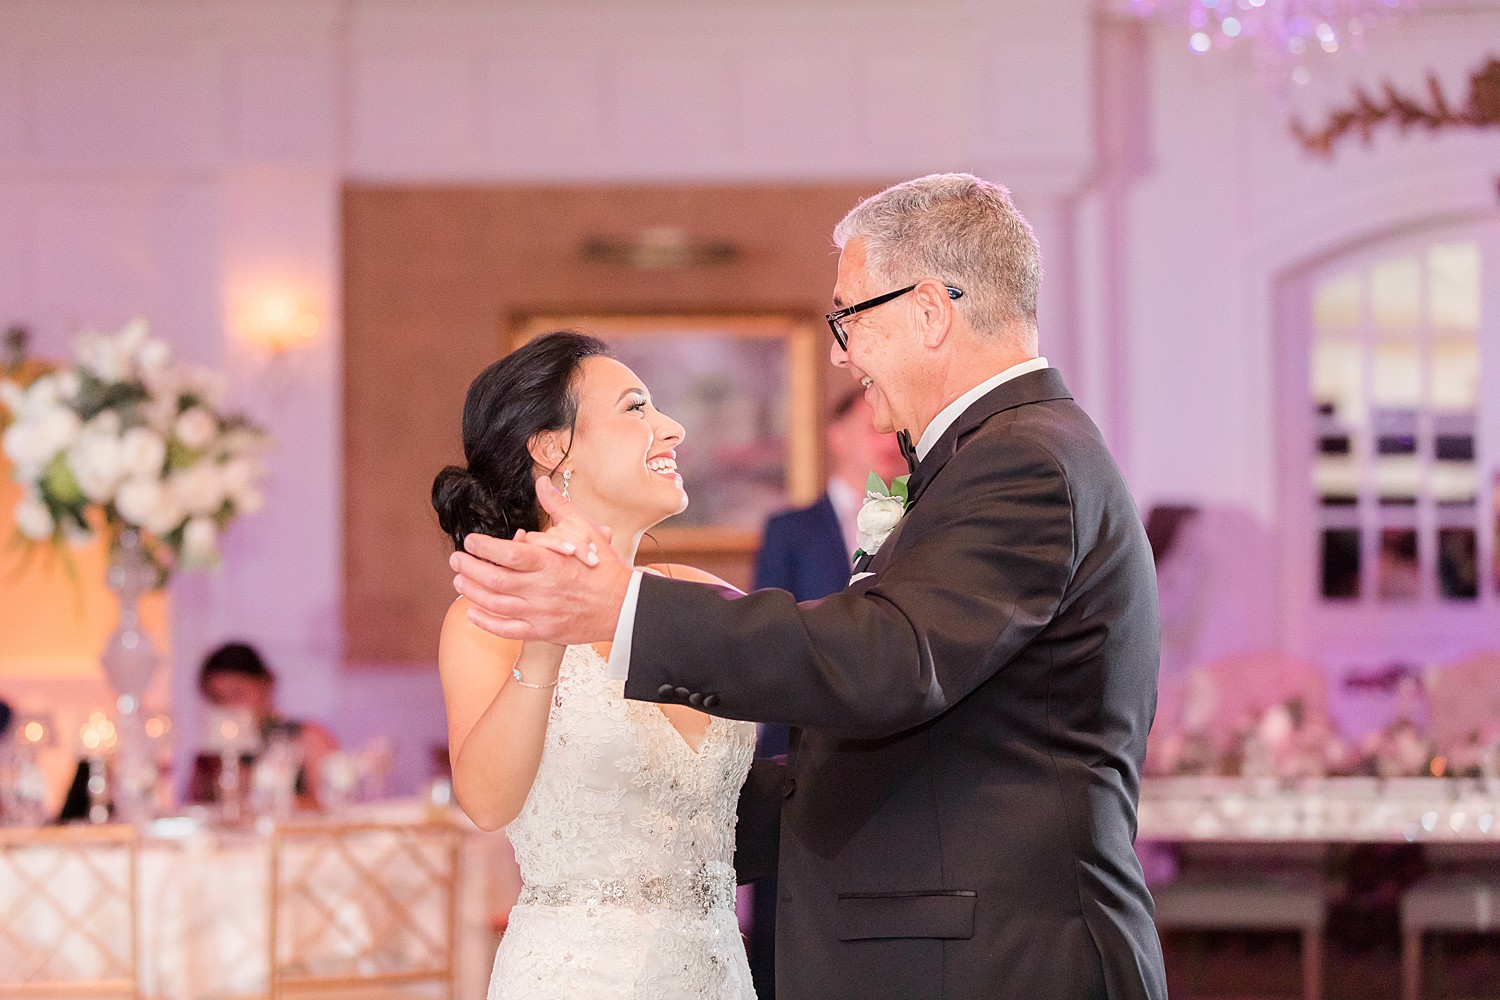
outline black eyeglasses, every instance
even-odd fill
[[[883,304],[914,290],[922,282],[918,282],[827,314],[825,318],[840,349],[847,351],[848,337],[842,325],[842,321],[850,316]],[[951,285],[944,285],[951,300],[956,300],[963,296],[963,290]]]

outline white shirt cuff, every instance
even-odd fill
[[[633,630],[643,571],[634,570],[622,604],[609,658],[606,667],[606,676],[613,680],[624,680],[628,678]]]

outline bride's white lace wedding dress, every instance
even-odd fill
[[[655,705],[623,699],[623,682],[606,678],[604,660],[589,646],[568,647],[561,666],[540,768],[523,810],[506,829],[522,873],[523,888],[498,951],[488,993],[491,1000],[755,1000],[735,913],[735,877],[732,864],[737,797],[753,755],[754,725],[713,718],[696,752]]]

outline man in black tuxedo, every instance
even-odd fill
[[[952,998],[1164,1000],[1167,991],[1150,899],[1132,848],[1140,770],[1155,703],[1159,629],[1151,551],[1128,491],[1097,430],[1038,352],[1035,307],[1041,268],[1035,238],[1005,189],[966,175],[934,175],[897,186],[859,204],[834,232],[841,252],[834,298],[832,361],[864,386],[878,428],[910,434],[918,459],[904,517],[887,536],[870,537],[847,590],[800,606],[777,589],[746,594],[643,574],[607,556],[593,569],[541,548],[474,536],[454,558],[459,590],[480,608],[473,619],[500,635],[575,643],[614,638],[611,666],[634,699],[688,703],[730,718],[790,723],[803,729],[789,766],[781,827],[777,981],[783,1000]],[[592,527],[549,489],[540,491],[555,525],[576,534]]]

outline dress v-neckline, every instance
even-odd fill
[[[710,715],[696,746],[688,738],[662,709],[659,705],[647,702],[640,702],[644,707],[664,724],[680,746],[695,758],[701,758],[703,750],[709,739],[715,725],[720,721],[718,717]],[[607,666],[608,660],[590,643],[585,647],[602,668]]]

